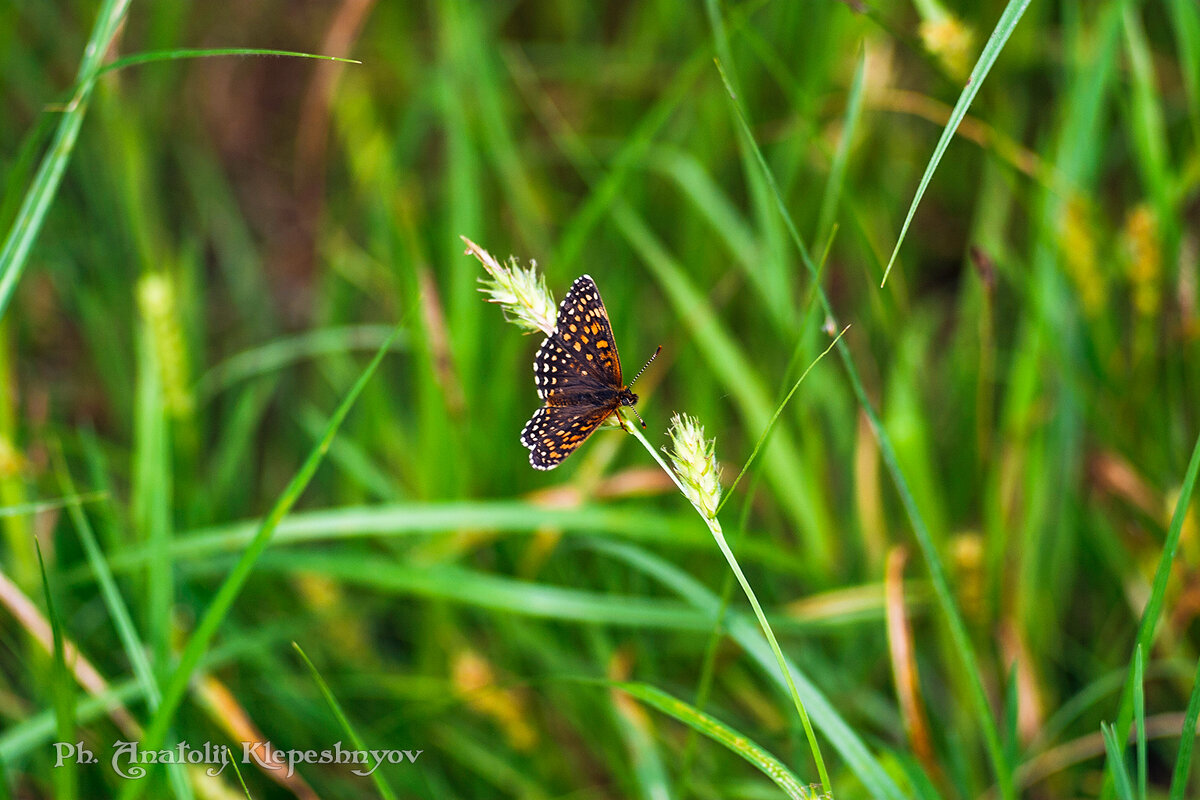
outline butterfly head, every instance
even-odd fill
[[[637,394],[633,393],[627,386],[621,389],[618,399],[621,405],[631,407],[635,406],[639,399]]]

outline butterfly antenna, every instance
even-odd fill
[[[643,419],[642,419],[634,406],[630,405],[631,406],[627,406],[635,415],[638,419],[643,429],[647,429],[647,426]]]
[[[655,359],[662,349],[662,345],[659,345],[655,352],[637,374],[629,383],[630,387],[640,377]],[[642,427],[645,427],[644,422]]]

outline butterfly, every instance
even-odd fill
[[[554,330],[541,344],[533,363],[534,377],[539,397],[545,404],[534,413],[522,430],[521,443],[530,450],[530,463],[536,470],[554,469],[610,416],[623,406],[633,408],[639,399],[622,380],[622,369],[607,311],[593,279],[585,274],[576,279],[559,306]],[[661,350],[661,345],[630,384],[637,380]]]

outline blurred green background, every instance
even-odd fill
[[[462,234],[500,258],[536,259],[557,299],[585,271],[600,285],[629,373],[661,343],[664,351],[637,386],[651,442],[661,446],[673,410],[698,416],[729,479],[739,472],[784,394],[838,331],[886,436],[876,437],[844,361],[831,353],[810,372],[720,517],[798,675],[836,797],[1075,797],[1130,795],[1166,798],[1177,766],[1197,654],[1200,546],[1194,520],[1171,514],[1192,495],[1185,473],[1200,424],[1197,271],[1200,167],[1200,8],[1192,0],[1031,3],[1007,41],[925,193],[885,287],[879,284],[921,177],[974,64],[1007,5],[999,0],[751,0],[747,2],[334,2],[134,3],[94,51],[100,61],[165,50],[168,59],[107,72],[81,95],[75,76],[99,14],[124,3],[12,1],[0,7],[0,232],[10,237],[42,219],[21,204],[40,197],[47,212],[26,258],[0,257],[3,280],[20,279],[0,321],[0,797],[105,797],[133,791],[106,765],[112,741],[140,736],[184,646],[253,533],[321,438],[328,419],[397,323],[401,332],[212,637],[164,740],[322,749],[350,739],[292,641],[298,643],[368,747],[423,751],[416,762],[378,769],[395,797],[755,798],[785,795],[732,746],[696,734],[679,720],[700,709],[773,754],[806,785],[819,778],[787,690],[705,525],[631,437],[602,430],[555,472],[535,473],[517,436],[537,402],[529,366],[541,336],[524,336],[476,291],[481,265],[463,252]],[[294,777],[239,764],[251,797],[353,798],[390,791],[337,765],[303,765]],[[1143,758],[1106,756],[1100,723],[1117,721],[1144,607],[1163,601],[1145,636],[1144,690],[1124,703],[1148,738]],[[194,767],[155,771],[137,785],[150,797],[245,797],[232,769],[213,779]],[[358,65],[259,55],[182,60],[182,48],[268,48],[356,58]],[[687,704],[667,712],[612,689],[607,680],[637,680]],[[55,768],[54,741],[84,741],[102,763]],[[826,320],[788,221],[819,264],[833,314]],[[56,192],[37,194],[42,159],[66,168]],[[746,138],[713,58],[720,59],[754,138]],[[52,149],[56,128],[82,120],[75,148]],[[760,147],[788,216],[755,158]],[[931,549],[918,548],[913,519],[927,527]],[[1200,792],[1184,773],[1173,797]],[[79,648],[55,658],[54,636]]]

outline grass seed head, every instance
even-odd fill
[[[490,277],[479,279],[481,292],[487,295],[488,302],[500,304],[507,320],[528,331],[541,331],[548,335],[554,330],[556,318],[556,304],[546,285],[544,276],[540,275],[535,261],[531,261],[529,267],[523,269],[514,257],[510,257],[508,264],[504,266],[490,254],[466,238],[462,237],[468,248],[466,252],[478,258]]]
[[[673,464],[676,474],[684,488],[685,495],[707,518],[713,518],[719,505],[721,490],[719,481],[720,473],[715,457],[715,439],[705,439],[703,427],[695,417],[678,413],[673,415],[669,432],[671,443],[667,453]]]

